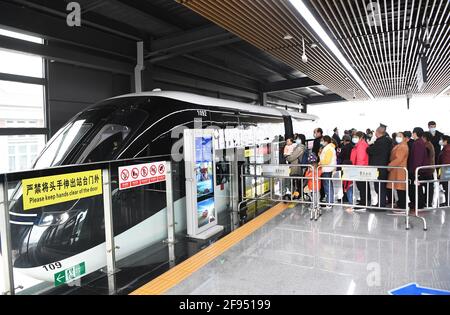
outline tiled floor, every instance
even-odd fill
[[[425,232],[418,221],[413,220],[411,230],[405,231],[404,217],[386,215],[386,213],[348,213],[338,207],[326,213],[316,222],[309,220],[309,210],[298,208],[288,209],[261,228],[179,284],[166,294],[193,294],[200,295],[211,294],[240,295],[253,294],[257,295],[272,294],[388,294],[388,291],[415,281],[421,286],[446,290],[450,290],[450,211],[437,210],[426,214],[429,230]]]

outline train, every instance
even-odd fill
[[[172,136],[179,127],[197,128],[200,119],[202,128],[213,126],[224,129],[232,127],[242,131],[255,128],[273,138],[276,134],[293,135],[293,120],[316,120],[315,116],[287,110],[260,106],[175,91],[155,91],[130,94],[114,97],[92,105],[76,115],[50,139],[35,161],[33,169],[45,169],[57,166],[150,157],[167,160],[171,158],[173,146],[180,139]],[[90,197],[24,211],[20,181],[13,191],[9,207],[13,258],[13,267],[20,272],[38,280],[53,282],[55,273],[84,262],[86,275],[106,266],[105,249],[105,235],[102,196]],[[157,191],[139,187],[126,190],[112,189],[112,195],[115,241],[120,249],[116,251],[116,259],[120,260],[141,250],[150,244],[160,242],[167,236],[166,223],[165,195]],[[184,163],[174,163],[174,170],[178,178],[174,182],[174,209],[176,217],[185,219],[185,199]],[[186,229],[186,223],[179,219],[177,231]],[[112,180],[117,180],[117,174],[112,174]]]

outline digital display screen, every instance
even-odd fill
[[[212,136],[195,137],[195,156],[196,162],[195,166],[197,187],[197,201],[198,223],[199,228],[213,221],[214,221],[214,186],[213,163],[213,140]]]
[[[197,207],[198,226],[199,228],[206,225],[211,222],[215,221],[214,208],[214,197],[198,202]]]

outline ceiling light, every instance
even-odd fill
[[[285,40],[292,40],[293,38],[294,37],[289,34],[287,34],[282,38]]]
[[[436,96],[438,97],[443,96],[449,92],[450,90],[450,85],[447,87],[441,92]]]
[[[304,18],[309,25],[335,56],[342,64],[345,68],[353,77],[356,81],[363,89],[372,100],[374,97],[368,88],[346,59],[321,25],[313,15],[308,8],[303,2],[302,0],[289,0],[296,9],[300,15]]]
[[[309,62],[308,61],[308,59],[306,55],[305,45],[304,38],[302,40],[303,46],[303,50],[302,61],[305,63]]]
[[[318,47],[318,44],[317,43],[313,43],[309,46],[314,49]]]

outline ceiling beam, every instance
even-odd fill
[[[189,77],[206,79],[214,82],[238,88],[252,92],[259,92],[260,83],[254,79],[250,79],[222,70],[210,67],[200,62],[186,58],[180,57],[172,60],[168,60],[164,62],[158,63],[158,67],[168,69],[182,73]]]
[[[236,45],[229,47],[232,51],[236,53],[240,56],[256,63],[261,67],[272,73],[279,75],[288,79],[294,79],[297,77],[292,74],[293,69],[287,65],[277,61],[272,57],[265,57],[266,54],[262,51],[255,47],[250,44],[245,43],[245,50],[241,47],[236,47]]]
[[[164,23],[168,23],[180,29],[180,30],[186,28],[186,24],[176,15],[170,14],[166,11],[152,4],[151,5],[151,1],[127,0],[116,0],[116,3],[121,3],[127,6],[135,9],[145,13],[153,18],[157,17],[159,21],[164,21]]]
[[[309,87],[316,86],[320,85],[320,84],[313,80],[307,77],[302,77],[304,78],[299,78],[274,82],[265,84],[263,88],[263,91],[268,93],[275,92],[279,92],[293,90],[299,88]]]
[[[239,97],[254,101],[258,101],[259,97],[259,93],[249,92],[239,88],[228,86],[209,80],[208,78],[192,77],[177,71],[166,69],[155,66],[152,70],[151,75],[152,79],[155,83],[155,87],[158,87],[158,83],[164,83],[169,85],[176,85],[186,87],[193,89],[198,89],[217,93],[221,93],[229,95],[233,95]]]
[[[333,102],[337,102],[346,101],[345,99],[340,96],[336,94],[328,94],[330,95],[321,96],[311,97],[306,100],[306,103],[309,105],[323,103]]]
[[[0,47],[9,50],[18,51],[23,53],[37,55],[52,60],[83,66],[115,73],[130,74],[134,72],[134,66],[130,62],[130,64],[106,58],[91,55],[81,51],[67,48],[44,45],[14,38],[0,35]]]
[[[85,25],[82,27],[71,27],[67,26],[65,18],[48,15],[29,8],[4,2],[0,2],[0,25],[19,30],[48,39],[53,39],[74,44],[129,58],[135,58],[136,52],[136,42],[89,27]]]
[[[240,41],[240,38],[237,37],[223,29],[214,25],[210,25],[210,26],[198,28],[182,32],[179,32],[173,35],[168,36],[153,40],[151,43],[151,47],[150,51],[145,58],[153,62],[167,59],[175,56],[195,52],[207,48],[216,47]]]

